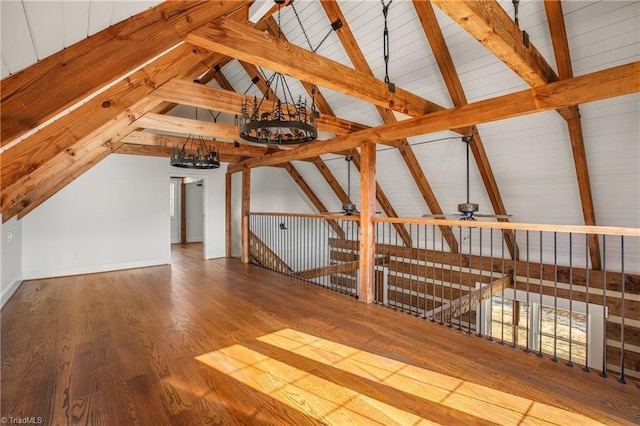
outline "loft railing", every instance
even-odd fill
[[[352,241],[359,239],[359,216],[308,215],[277,213],[251,213],[249,222],[250,234],[250,254],[251,262],[287,275],[296,277],[330,289],[357,297],[359,293],[359,258],[352,250],[330,249],[329,240]]]
[[[623,383],[629,378],[640,379],[640,229],[520,224],[501,222],[477,222],[422,219],[374,218],[376,235],[374,296],[377,303],[456,330],[588,371],[597,370],[604,377],[612,373]],[[255,256],[254,261],[272,269],[357,297],[359,293],[359,230],[357,217],[273,214],[251,214],[251,232],[286,265],[279,267]],[[601,270],[592,269],[588,247],[590,235],[598,235],[601,251]],[[458,242],[458,251],[451,253],[441,229],[450,229]],[[517,248],[515,260],[505,241],[505,232]],[[412,247],[405,246],[406,235],[397,235],[398,227],[406,229]],[[336,232],[338,226],[344,233]]]

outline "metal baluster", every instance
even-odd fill
[[[411,222],[409,225],[409,235],[411,238],[411,244],[409,247],[409,308],[407,311],[408,314],[411,314],[413,310],[413,225]]]
[[[621,252],[620,250],[621,256],[621,338],[620,336],[621,344],[620,365],[621,371],[621,375],[617,382],[624,384],[626,384],[625,373],[625,367],[624,363],[625,359],[625,294],[625,266],[624,235],[621,235]]]
[[[526,323],[526,344],[525,353],[531,353],[530,344],[530,318],[531,314],[530,291],[530,255],[529,251],[530,245],[530,237],[529,230],[526,230],[526,294],[526,302],[527,306]]]
[[[479,228],[479,249],[480,271],[480,287],[484,286],[483,285],[483,273],[484,268],[483,255],[483,239],[482,234],[483,228]],[[477,315],[478,319],[477,324],[477,337],[483,337],[482,330],[483,319],[482,316],[482,309],[483,301],[478,306],[478,311]]]
[[[603,319],[602,323],[606,331],[607,316],[607,301],[606,297],[607,281],[606,253],[606,235],[603,235],[603,253],[602,255],[603,263],[602,267],[603,271]],[[607,345],[607,341],[606,332],[603,335],[603,359],[602,370],[600,375],[604,378],[608,377],[607,372],[607,353],[606,349]]]
[[[492,296],[490,297],[488,307],[489,309],[487,321],[489,323],[488,332],[489,337],[488,338],[489,341],[494,341],[493,334],[493,283],[494,279],[493,274],[494,257],[493,250],[494,252],[493,243],[493,228],[490,228],[490,282],[490,292]]]
[[[558,362],[557,353],[557,319],[558,315],[557,302],[557,287],[558,277],[557,270],[558,272],[557,253],[557,231],[554,231],[554,351],[552,361],[554,362]]]
[[[569,298],[569,359],[566,365],[569,367],[573,367],[572,356],[572,341],[573,311],[573,233],[569,233]]]
[[[441,267],[441,278],[440,280],[441,284],[440,288],[441,292],[440,316],[440,325],[444,324],[444,320],[443,316],[444,316],[443,308],[445,296],[444,292],[445,288],[444,279],[444,235],[441,231],[441,242],[440,251],[441,263],[440,261]]]
[[[505,303],[504,294],[504,285],[501,288],[501,306],[502,304],[501,313],[501,338],[499,344],[501,345],[505,345],[504,336],[504,313],[505,309],[504,307]],[[501,230],[501,273],[503,277],[505,274],[505,251],[504,232],[505,231]],[[513,314],[513,300],[512,302],[512,316]]]
[[[453,261],[454,257],[452,252],[450,252],[451,254],[449,258],[449,307],[451,307],[453,294],[452,296],[453,287],[452,289],[453,283]],[[453,328],[452,311],[453,310],[449,309],[448,326],[449,328]]]
[[[518,348],[519,325],[520,307],[520,303],[517,299],[517,264],[518,258],[517,249],[517,231],[513,230],[513,235],[514,253],[513,260],[513,271],[512,278],[513,276],[514,299],[512,303],[512,339],[513,341],[512,346],[513,350]],[[502,230],[503,241],[505,241],[504,236],[504,230]],[[516,306],[518,307],[516,310]]]
[[[469,239],[468,237],[469,244],[468,259],[469,257],[468,274],[468,299],[469,303],[468,318],[468,327],[467,334],[472,334],[471,326],[472,322],[471,318],[472,306],[472,293],[474,286],[473,287],[472,264],[472,234],[473,228],[469,227],[468,229],[469,233]],[[480,270],[482,270],[482,267],[480,263]]]
[[[458,299],[462,301],[462,297],[463,285],[462,287],[463,280],[462,275],[463,277],[462,267],[463,269],[463,254],[461,249],[459,253],[458,281],[458,286],[459,290],[458,295]],[[459,240],[461,243],[460,247],[462,248],[462,243],[463,239],[462,234],[463,227],[461,225],[459,228]],[[462,315],[458,315],[458,323],[457,330],[460,331],[462,330],[461,319],[462,321]],[[452,314],[453,316],[453,311]]]
[[[399,233],[395,232],[395,244],[394,248],[395,260],[395,278],[394,305],[394,310],[397,310],[398,304],[398,299],[397,301],[398,296],[399,280],[399,275],[398,252],[398,234]]]
[[[538,307],[539,308],[538,323],[538,336],[539,340],[538,345],[539,350],[537,355],[540,357],[543,357],[542,346],[542,334],[541,330],[542,326],[542,312],[543,280],[544,276],[543,275],[544,270],[543,257],[543,233],[544,232],[540,231],[539,252],[539,301],[540,303]]]
[[[422,318],[426,320],[426,316],[428,309],[428,304],[427,300],[428,290],[428,281],[427,277],[428,273],[427,274],[428,268],[428,247],[427,243],[428,235],[428,228],[427,224],[423,224],[424,232],[424,270],[423,268],[424,274],[424,309]]]
[[[436,299],[436,234],[435,227],[436,226],[432,225],[432,248],[433,252],[432,261],[432,289],[433,287],[432,294],[431,298],[432,302],[431,306],[433,311],[435,309]],[[435,322],[435,312],[431,318],[431,322]]]
[[[584,372],[589,372],[589,351],[590,347],[589,334],[590,329],[589,324],[590,324],[589,309],[589,299],[590,293],[589,289],[590,279],[589,256],[589,234],[585,234],[585,260],[586,282],[586,325],[585,348],[585,363],[583,369]]]

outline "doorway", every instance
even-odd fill
[[[169,183],[169,205],[170,227],[170,244],[202,244],[203,255],[204,255],[205,231],[205,181],[203,177],[193,176],[171,176]]]

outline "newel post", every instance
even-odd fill
[[[250,251],[249,228],[250,199],[251,175],[251,169],[246,167],[242,168],[242,243],[242,263],[250,263]]]
[[[361,206],[360,213],[360,262],[359,266],[360,270],[360,289],[359,300],[365,303],[372,303],[374,299],[375,274],[374,270],[375,262],[375,227],[372,221],[375,214],[376,206],[376,144],[364,142],[361,146],[361,159],[360,176],[361,198],[360,202]]]

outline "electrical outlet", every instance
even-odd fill
[[[11,242],[13,237],[13,235],[11,231],[8,231],[7,234],[7,242]]]

